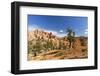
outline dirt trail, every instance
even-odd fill
[[[73,49],[69,51],[67,50],[51,50],[47,52],[40,54],[37,55],[39,56],[35,56],[35,57],[30,54],[28,56],[29,59],[27,60],[52,60],[65,59],[80,59],[87,58],[87,51],[83,52],[79,50],[75,50],[75,48],[73,51]]]

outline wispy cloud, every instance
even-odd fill
[[[55,36],[62,37],[63,37],[67,35],[68,34],[61,34],[59,33]]]
[[[58,32],[62,33],[65,31],[61,30]]]
[[[28,25],[28,31],[31,31],[36,29],[40,29],[41,28],[37,25],[33,24],[34,25]]]
[[[43,29],[43,31],[51,33],[49,32],[52,32],[52,34],[57,36],[58,37],[63,37],[67,35],[63,33],[58,33],[58,32],[53,30],[49,30]]]
[[[88,29],[85,29],[85,30],[84,34],[87,35],[88,35]]]

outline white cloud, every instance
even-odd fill
[[[85,29],[85,30],[84,34],[87,35],[88,33],[88,29]]]
[[[51,33],[49,32],[53,33],[52,34],[57,36],[58,37],[62,37],[66,36],[66,34],[60,33],[59,33],[56,31],[43,29],[43,31]]]
[[[59,34],[59,33],[55,36],[62,37],[66,36],[66,34]]]
[[[61,30],[58,32],[62,33],[65,31]]]
[[[50,32],[55,35],[57,34],[57,32],[52,30],[49,30],[43,29],[43,31],[47,32],[51,33]]]
[[[36,30],[37,29],[41,29],[39,26],[34,24],[35,25],[29,25],[28,27],[28,31]]]

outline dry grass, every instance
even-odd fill
[[[40,53],[36,56],[32,56],[34,55],[30,53],[28,55],[28,61],[33,60],[54,60],[67,59],[81,59],[88,58],[88,45],[86,44],[87,45],[83,45],[81,44],[82,40],[81,42],[80,38],[76,38],[76,40],[74,44],[74,47],[70,49],[66,50],[51,50],[44,52]]]

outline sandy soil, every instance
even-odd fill
[[[28,54],[28,60],[52,60],[65,59],[81,59],[88,58],[88,55],[87,50],[83,51],[80,49],[76,50],[78,49],[73,49],[69,50],[50,50],[50,51],[38,54],[39,55],[34,57],[32,54]]]

